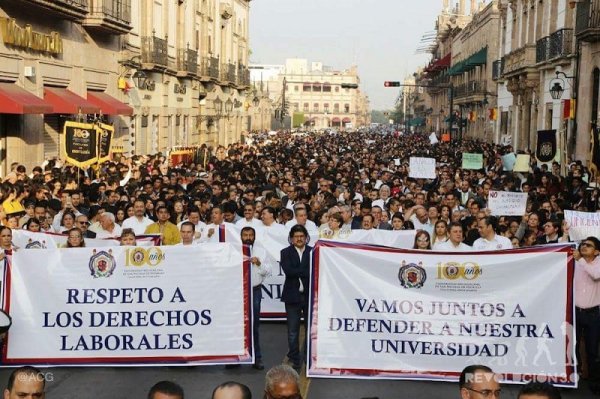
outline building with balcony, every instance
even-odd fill
[[[498,48],[497,33],[499,29],[500,14],[497,5],[497,1],[493,0],[484,7],[479,7],[471,17],[471,21],[452,38],[452,58],[451,65],[447,72],[451,82],[453,95],[454,117],[458,116],[457,130],[455,137],[477,139],[490,142],[495,140],[495,134],[494,113],[489,110],[496,108],[496,86],[493,80],[493,68]]]
[[[535,149],[538,130],[557,130],[557,142],[566,142],[566,134],[570,131],[571,121],[562,117],[565,106],[570,107],[568,100],[574,94],[565,81],[562,99],[552,99],[550,88],[555,80],[557,70],[569,76],[573,75],[576,52],[573,39],[574,11],[567,1],[545,0],[533,2],[525,0],[499,0],[499,7],[501,16],[499,53],[494,64],[494,78],[498,85],[498,99],[499,129],[502,135],[501,141],[512,143],[517,150]]]
[[[370,108],[368,98],[360,89],[360,80],[356,66],[340,71],[325,66],[320,62],[309,63],[307,59],[287,59],[285,65],[251,65],[253,84],[267,86],[270,97],[274,105],[274,127],[306,128],[314,130],[333,128],[342,130],[370,125]],[[341,86],[346,85],[356,85],[356,88],[345,88]]]
[[[132,6],[132,29],[127,36],[121,56],[121,63],[127,70],[126,75],[133,87],[129,93],[134,110],[129,143],[123,143],[125,148],[140,153],[154,153],[178,146],[196,145],[202,143],[213,145],[226,145],[240,140],[243,131],[251,127],[248,104],[251,98],[248,64],[249,42],[249,0],[205,0],[193,1],[135,0]]]
[[[600,0],[582,0],[577,3],[575,33],[576,42],[579,46],[579,70],[576,78],[577,94],[579,99],[577,103],[577,122],[574,142],[568,142],[573,155],[572,159],[591,161],[595,164],[596,168],[600,168],[598,156],[600,139],[598,121],[600,117],[599,93],[600,87]]]
[[[7,0],[0,3],[0,175],[4,176],[11,162],[19,162],[29,168],[42,163],[44,159],[62,157],[61,148],[64,121],[77,119],[100,120],[114,125],[116,142],[128,135],[130,107],[125,104],[129,101],[123,91],[118,90],[120,68],[119,57],[124,33],[131,31],[131,0],[126,0]]]

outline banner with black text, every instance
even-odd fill
[[[322,241],[317,244],[313,256],[311,302],[311,339],[309,343],[308,376],[313,377],[436,380],[456,381],[462,369],[469,364],[486,364],[509,382],[528,382],[537,378],[570,388],[577,385],[574,350],[572,280],[574,263],[570,246],[559,246],[489,252],[449,253],[404,250]]]
[[[5,308],[14,320],[2,352],[3,365],[35,364],[40,365],[68,365],[127,364],[166,365],[253,363],[251,324],[251,298],[249,262],[244,262],[241,246],[217,243],[187,247],[179,246],[157,247],[112,247],[23,250],[15,251],[6,272]]]

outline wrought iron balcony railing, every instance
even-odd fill
[[[167,40],[161,39],[155,36],[146,36],[142,38],[142,62],[147,63],[154,64],[167,67],[168,65]]]
[[[83,22],[84,26],[109,32],[119,34],[124,34],[128,32],[132,29],[131,22],[131,0],[90,0],[90,11]]]
[[[197,74],[198,70],[198,52],[194,50],[189,49],[179,49],[178,53],[177,66],[177,70],[180,71],[195,74]]]
[[[591,42],[600,41],[600,0],[581,0],[577,2],[576,29],[575,33],[579,38],[581,40]]]

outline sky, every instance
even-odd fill
[[[383,81],[400,81],[428,62],[431,56],[427,54],[416,54],[416,49],[421,46],[422,35],[434,31],[436,17],[441,10],[443,0],[255,0],[250,3],[250,35],[251,63],[270,64],[284,64],[286,58],[305,58],[310,61],[321,61],[325,65],[342,70],[356,63],[361,81],[361,89],[369,95],[372,109],[392,109],[400,88],[384,88]]]

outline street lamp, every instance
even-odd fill
[[[258,106],[260,102],[260,100],[256,95],[253,100],[252,99],[254,107],[258,107]]]
[[[230,100],[232,99],[227,99],[227,101],[225,103],[225,112],[228,117],[231,113],[233,109],[233,102]]]
[[[218,118],[220,118],[223,113],[223,101],[218,97],[213,101],[215,112]]]
[[[564,91],[564,85],[565,81],[558,76],[562,76],[566,79],[574,79],[574,76],[569,76],[564,73],[560,71],[556,71],[556,78],[552,79],[549,84],[550,86],[549,90],[551,97],[555,100],[560,100]]]

